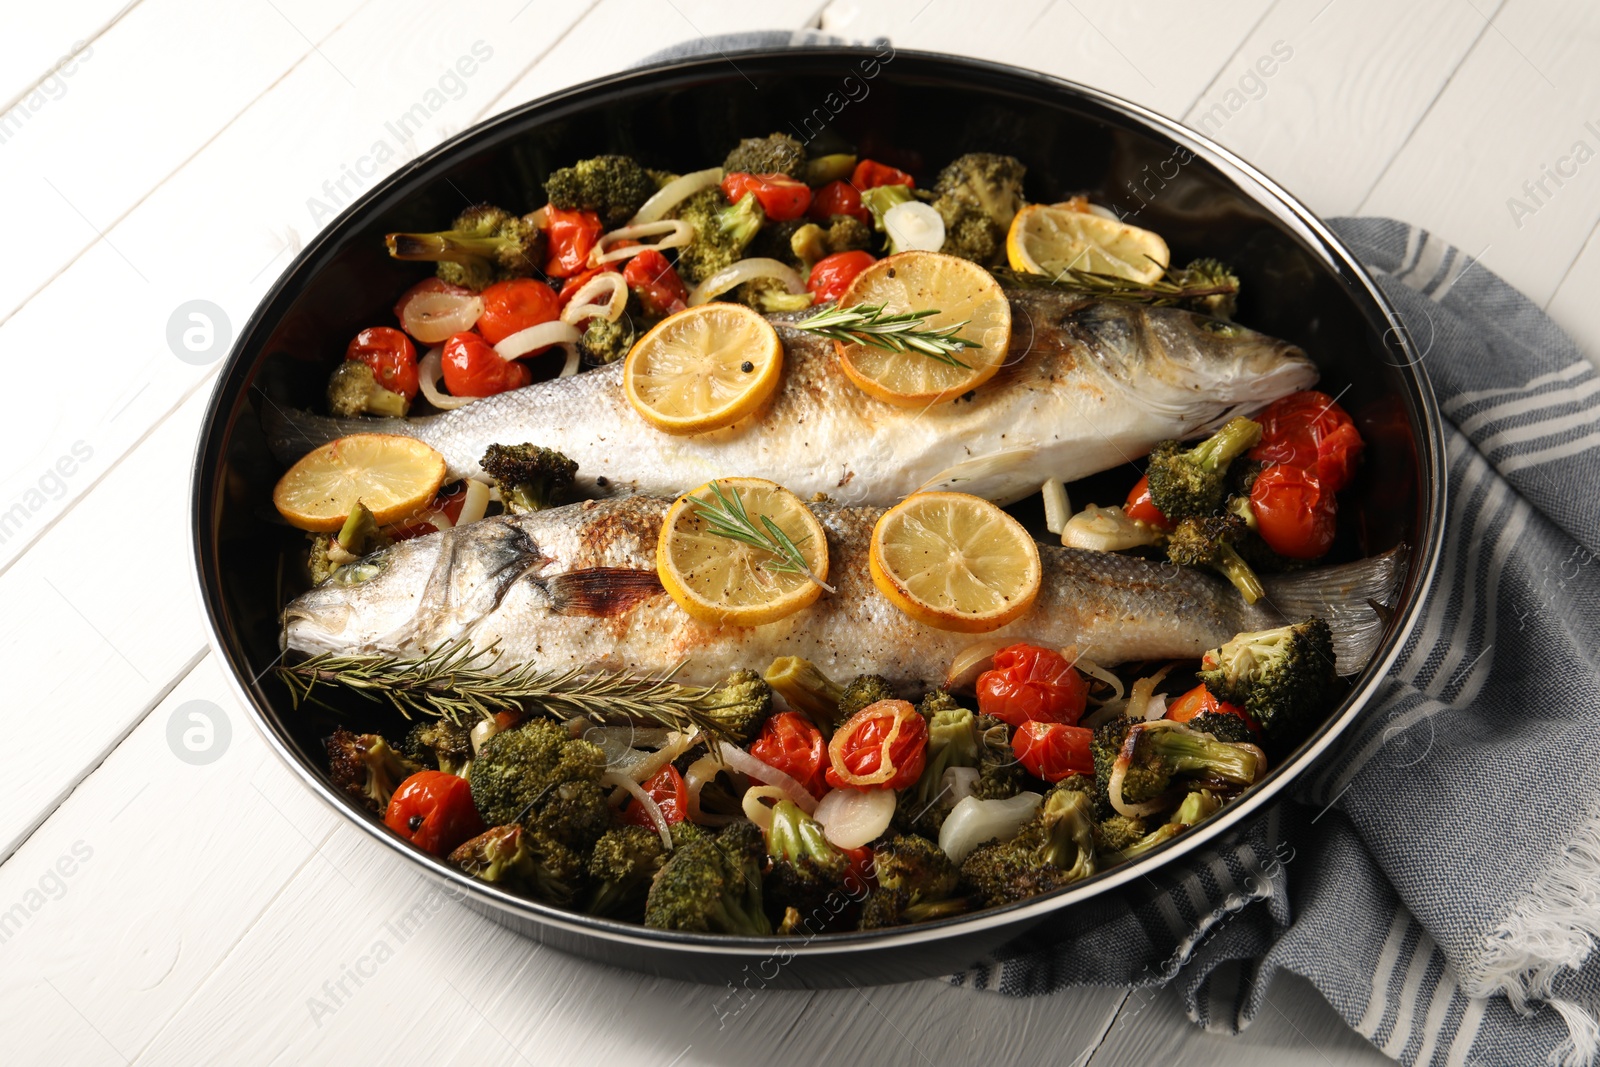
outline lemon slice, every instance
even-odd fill
[[[1012,269],[1057,277],[1069,268],[1112,275],[1147,284],[1160,278],[1170,264],[1170,253],[1164,240],[1155,233],[1089,212],[1075,202],[1058,205],[1028,205],[1016,214],[1007,235],[1006,252]]]
[[[966,322],[957,336],[981,342],[981,347],[959,349],[952,356],[966,366],[956,366],[917,352],[897,352],[859,343],[835,342],[841,368],[854,384],[875,398],[900,406],[922,407],[959,396],[991,379],[1006,359],[1011,334],[1011,306],[994,278],[986,270],[967,260],[934,252],[912,251],[886,257],[863,270],[851,283],[839,301],[842,308],[860,304],[883,304],[886,315],[937,309],[920,329],[931,330]]]
[[[657,569],[663,587],[688,614],[703,622],[750,626],[776,621],[815,602],[823,590],[818,581],[826,581],[829,563],[826,535],[820,523],[793,492],[775,483],[760,478],[732,477],[709,482],[674,502],[664,519],[657,544]],[[797,570],[785,570],[786,561],[779,555],[712,531],[715,522],[692,501],[699,501],[720,511],[726,507],[742,511],[757,531],[765,532],[763,516],[776,524],[797,548],[816,581]]]
[[[641,338],[628,353],[624,368],[624,388],[630,404],[651,424],[669,433],[687,436],[728,426],[756,410],[777,389],[782,367],[783,350],[773,327],[752,308],[732,303],[706,303],[669,315]]]
[[[882,515],[876,524],[870,541],[869,570],[877,589],[906,615],[933,628],[968,633],[981,633],[998,629],[1026,613],[1037,598],[1041,584],[1041,566],[1036,544],[1020,523],[993,503],[971,495],[946,491],[914,494]]]
[[[427,444],[410,437],[382,434],[356,434],[336,439],[301,458],[279,480],[273,492],[273,504],[290,524],[306,531],[327,532],[339,530],[359,499],[372,513],[380,526],[408,517],[433,500],[446,476],[445,458]]]

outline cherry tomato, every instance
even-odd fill
[[[664,255],[653,249],[646,249],[630,258],[623,272],[624,278],[631,289],[637,292],[646,313],[658,317],[682,310],[687,306],[688,290]]]
[[[561,306],[556,292],[547,284],[527,277],[494,283],[481,291],[484,309],[475,327],[486,342],[493,345],[524,329],[558,319]]]
[[[1256,519],[1260,536],[1273,551],[1292,559],[1314,559],[1326,554],[1333,542],[1336,531],[1335,497],[1322,486],[1316,475],[1297,466],[1280,464],[1266,468],[1256,479],[1250,494],[1250,505]]]
[[[756,740],[750,746],[749,752],[762,762],[789,775],[819,799],[829,789],[824,777],[827,764],[826,747],[821,732],[809,721],[796,712],[785,712],[768,718]]]
[[[896,168],[868,159],[862,159],[857,163],[849,183],[859,191],[886,185],[902,184],[915,189],[914,179],[908,174]]]
[[[522,721],[526,714],[520,711],[507,710],[495,713],[494,719],[496,731],[501,732],[512,728]]]
[[[825,772],[826,783],[835,788],[872,788],[903,789],[916,782],[924,769],[926,759],[927,723],[910,703],[902,700],[888,699],[868,705],[836,729],[828,748],[830,763]],[[895,733],[893,742],[888,745],[889,773],[882,781],[865,781],[882,775],[885,742]]]
[[[994,668],[979,674],[976,684],[980,713],[994,715],[1016,728],[1029,721],[1042,721],[1075,725],[1084,712],[1088,690],[1087,684],[1068,660],[1053,650],[1019,643],[1002,649],[994,655]]]
[[[422,294],[439,292],[465,296],[471,294],[471,290],[448,283],[437,277],[429,277],[412,286],[402,294],[393,309],[397,319],[404,320],[404,309],[412,299]]]
[[[875,257],[865,251],[855,250],[831,254],[817,261],[811,269],[807,286],[817,304],[838,300],[855,277],[875,261]]]
[[[433,770],[423,770],[405,779],[393,794],[385,815],[385,825],[432,855],[444,855],[486,829],[472,799],[468,781],[455,775]]]
[[[1141,521],[1164,530],[1172,530],[1172,525],[1163,513],[1154,505],[1150,495],[1147,475],[1141,477],[1130,492],[1124,507],[1124,513],[1130,518]]]
[[[676,768],[669,764],[642,785],[644,790],[657,805],[668,824],[681,822],[685,819],[688,806],[688,795],[685,781]],[[619,820],[624,823],[652,828],[656,825],[642,805],[632,798],[618,813]]]
[[[1094,774],[1094,763],[1090,748],[1093,731],[1087,728],[1051,722],[1029,721],[1018,726],[1012,740],[1013,751],[1018,760],[1029,773],[1048,782],[1058,782],[1073,774]]]
[[[849,861],[849,869],[844,880],[844,889],[852,894],[859,893],[861,888],[870,889],[877,887],[873,849],[864,845],[853,849],[841,849]]]
[[[1280,398],[1256,418],[1263,428],[1263,437],[1249,457],[1271,464],[1287,464],[1312,470],[1329,493],[1338,493],[1351,481],[1364,444],[1350,416],[1329,395],[1316,391],[1302,391]]]
[[[808,213],[810,218],[825,225],[835,215],[853,216],[865,224],[871,225],[871,214],[863,205],[859,191],[846,181],[838,180],[827,183],[814,193]]]
[[[411,340],[403,331],[391,327],[373,327],[360,331],[347,347],[346,360],[359,360],[371,367],[379,385],[404,396],[409,400],[416,396],[419,386],[416,352]]]
[[[1187,723],[1200,714],[1212,713],[1233,715],[1243,720],[1253,734],[1259,735],[1260,729],[1244,710],[1236,705],[1219,700],[1205,685],[1201,683],[1169,704],[1165,718],[1173,721]]]
[[[546,215],[548,222],[548,253],[545,274],[554,278],[567,278],[586,269],[588,255],[595,245],[602,230],[602,223],[598,214],[592,211],[568,210],[547,206]]]
[[[451,395],[465,397],[484,397],[525,386],[531,382],[531,372],[517,361],[505,361],[479,334],[469,331],[452,335],[444,344],[442,359],[443,380]]]
[[[560,308],[565,309],[579,290],[589,281],[599,274],[605,271],[617,272],[620,268],[614,263],[608,263],[598,267],[588,269],[572,276],[565,280],[558,295],[558,303]],[[619,246],[624,242],[618,242]]]
[[[730,202],[736,203],[749,193],[754,193],[769,221],[787,221],[799,218],[805,214],[812,200],[812,191],[804,183],[780,173],[756,174],[733,172],[724,178],[720,186]]]
[[[443,512],[453,524],[457,522],[465,503],[466,496],[464,483],[458,482],[447,488],[441,489],[432,502],[421,510],[437,510]],[[414,515],[409,519],[387,529],[389,536],[397,541],[436,532],[438,528],[431,522],[419,519]]]

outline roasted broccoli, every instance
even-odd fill
[[[746,282],[736,287],[732,295],[734,300],[763,313],[775,313],[799,311],[811,306],[812,296],[809,292],[791,293],[784,283],[775,278],[767,277]]]
[[[902,834],[885,842],[872,853],[877,886],[864,903],[859,923],[862,930],[920,922],[962,913],[971,903],[965,898],[956,896],[960,879],[959,870],[933,841],[920,836]]]
[[[839,718],[839,704],[845,689],[825,674],[810,661],[800,657],[786,656],[774,660],[764,673],[764,679],[774,691],[783,697],[789,708],[806,716],[823,732],[824,736],[830,735]]]
[[[982,747],[976,714],[962,707],[945,690],[935,690],[925,697],[919,709],[928,722],[928,736],[924,769],[917,783],[900,794],[899,805],[903,823],[926,837],[936,838],[956,799],[944,784],[945,772],[951,768],[977,768]]]
[[[542,834],[515,823],[494,827],[461,845],[448,858],[473,877],[561,906],[571,906],[582,889],[585,870],[582,857],[571,848]]]
[[[895,698],[895,693],[887,680],[877,675],[860,675],[847,684],[839,701],[838,710],[838,721],[842,723],[867,706],[882,700]]]
[[[1168,558],[1179,565],[1211,568],[1225,577],[1237,588],[1247,604],[1253,604],[1266,593],[1260,579],[1235,546],[1250,535],[1249,528],[1237,514],[1226,514],[1200,517],[1193,516],[1180,520],[1168,535],[1166,545]]]
[[[807,163],[804,145],[796,139],[784,133],[773,133],[766,138],[743,138],[724,160],[723,169],[728,173],[770,174],[779,173],[798,179],[805,179]]]
[[[340,418],[351,418],[366,415],[389,417],[402,417],[408,413],[409,403],[405,396],[379,385],[372,367],[358,360],[345,360],[336,367],[329,379],[326,393],[330,414]]]
[[[881,233],[887,232],[883,218],[891,208],[916,198],[909,186],[899,184],[878,186],[861,192],[862,202],[872,216],[875,230]]]
[[[1222,806],[1220,800],[1208,790],[1200,789],[1189,793],[1165,823],[1154,830],[1127,841],[1121,848],[1103,851],[1100,858],[1103,866],[1107,867],[1137,858],[1178,835],[1212,815]],[[1138,820],[1129,820],[1130,826]]]
[[[1220,512],[1226,496],[1227,471],[1232,461],[1258,443],[1263,429],[1259,424],[1237,416],[1204,441],[1186,451],[1177,441],[1163,441],[1150,454],[1147,470],[1151,500],[1170,521],[1176,522],[1185,518],[1209,516]]]
[[[631,319],[625,314],[615,321],[608,320],[603,316],[596,315],[588,320],[584,332],[577,342],[580,352],[591,365],[603,365],[625,358],[637,338]]]
[[[1185,288],[1220,288],[1227,291],[1186,299],[1182,304],[1191,310],[1221,319],[1230,319],[1236,311],[1240,280],[1230,267],[1215,259],[1204,258],[1191,261],[1174,280]]]
[[[1024,165],[1013,157],[989,153],[969,153],[952,161],[939,174],[934,189],[937,196],[932,205],[945,223],[945,239],[940,251],[986,265],[1005,263],[1005,236],[1023,202]]]
[[[764,890],[766,905],[780,914],[789,907],[815,919],[818,927],[825,927],[842,909],[828,906],[829,898],[837,899],[850,888],[851,866],[849,857],[827,840],[820,825],[791,801],[781,799],[772,809],[772,821],[765,834],[766,848],[771,864]],[[864,889],[857,878],[857,895]]]
[[[657,831],[640,826],[630,825],[610,830],[598,839],[588,861],[587,872],[594,887],[586,911],[595,915],[637,917],[641,915],[651,880],[667,859],[668,853]]]
[[[635,159],[624,155],[601,155],[555,171],[546,179],[544,186],[550,205],[565,210],[588,210],[596,212],[607,229],[620,226],[633,216],[649,197],[657,191],[658,184]]]
[[[1254,745],[1223,742],[1170,719],[1147,722],[1119,719],[1099,727],[1090,745],[1096,765],[1096,790],[1108,799],[1112,773],[1120,763],[1124,769],[1121,794],[1122,802],[1136,805],[1155,799],[1167,791],[1175,777],[1206,778],[1231,787],[1253,784],[1264,769],[1261,753]]]
[[[1225,712],[1204,712],[1191,718],[1187,725],[1196,732],[1209,735],[1219,741],[1229,743],[1251,743],[1254,739],[1249,727],[1244,719],[1237,715]]]
[[[1092,875],[1096,869],[1092,802],[1086,793],[1077,788],[1054,788],[1046,798],[1037,814],[1013,839],[980,845],[961,864],[961,878],[987,907],[1002,905],[1050,891]]]
[[[762,936],[773,931],[763,908],[761,870],[766,851],[761,831],[750,822],[735,822],[715,836],[703,836],[687,842],[675,849],[654,879],[647,895],[644,924],[660,929]]]
[[[830,218],[827,228],[811,221],[793,230],[789,240],[789,255],[777,257],[795,265],[807,274],[817,261],[829,255],[846,251],[870,249],[874,241],[873,230],[854,216],[846,215],[835,215]]]
[[[803,218],[774,222],[769,220],[758,232],[746,250],[745,255],[754,258],[771,258],[799,268],[801,265],[793,247],[793,238],[796,233],[811,224]]]
[[[421,720],[413,725],[404,743],[405,754],[419,764],[462,777],[467,777],[473,754],[469,729],[446,719]]]
[[[1007,799],[1022,791],[1026,773],[1017,760],[1010,738],[1010,729],[1005,722],[993,716],[979,715],[976,720],[980,740],[979,777],[973,788],[973,795],[983,800]]]
[[[423,768],[391,747],[384,738],[376,734],[358,734],[339,726],[326,741],[329,764],[329,777],[334,786],[359,801],[372,812],[383,814],[394,791],[403,780]]]
[[[507,511],[518,513],[538,511],[553,506],[553,499],[572,484],[578,467],[577,463],[560,452],[528,443],[519,445],[490,444],[478,464],[498,488]]]
[[[1337,676],[1331,630],[1325,621],[1313,617],[1303,622],[1264,631],[1239,634],[1220,648],[1204,653],[1199,675],[1213,694],[1246,710],[1271,741],[1287,745],[1299,739],[1330,707],[1337,694]]]
[[[432,261],[438,263],[437,275],[444,281],[478,290],[499,279],[531,276],[541,269],[544,262],[545,232],[527,217],[517,217],[493,205],[482,204],[467,208],[456,220],[451,230],[434,233],[396,233],[387,235],[386,241],[391,257],[403,260]]]
[[[379,528],[371,511],[358,500],[339,532],[333,535],[314,533],[307,535],[311,542],[308,563],[313,583],[318,585],[327,580],[358,581],[364,578],[361,567],[353,567],[365,556],[392,544],[392,539]]]
[[[772,710],[772,688],[754,670],[742,669],[731,673],[697,704],[697,713],[722,737],[741,746],[751,740],[765,723]]]
[[[691,223],[695,231],[694,239],[678,250],[677,271],[690,284],[697,283],[740,258],[763,224],[765,215],[753,193],[748,193],[735,204],[729,205],[719,189],[709,188],[688,197],[676,210],[675,217]]]
[[[1097,849],[1101,854],[1120,851],[1127,848],[1144,837],[1147,832],[1146,824],[1142,819],[1114,813],[1096,823],[1094,832]]]
[[[613,824],[613,816],[599,782],[606,765],[604,752],[598,746],[571,737],[563,726],[546,718],[534,718],[496,734],[481,746],[468,774],[473,800],[487,825],[518,823],[573,849],[586,850]]]

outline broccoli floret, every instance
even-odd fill
[[[544,264],[545,232],[528,217],[520,217],[486,203],[467,208],[456,220],[451,230],[434,233],[396,233],[387,235],[386,242],[390,255],[396,259],[438,262],[438,275],[444,281],[478,291],[497,279],[533,276]]]
[[[1145,836],[1147,832],[1146,824],[1142,819],[1114,813],[1095,824],[1095,838],[1097,850],[1101,853],[1116,852],[1127,848]]]
[[[743,745],[752,739],[764,724],[772,711],[772,688],[753,670],[744,669],[733,672],[719,685],[697,703],[697,714],[722,737],[736,744]]]
[[[1188,794],[1166,823],[1114,850],[1103,851],[1100,857],[1102,867],[1107,867],[1140,857],[1159,845],[1168,841],[1212,815],[1222,806],[1220,800],[1208,790],[1200,789]]]
[[[1096,764],[1096,792],[1109,800],[1110,775],[1118,762],[1125,766],[1121,797],[1125,803],[1138,804],[1155,799],[1167,791],[1175,777],[1199,777],[1236,787],[1254,783],[1264,768],[1260,750],[1253,745],[1222,742],[1169,719],[1148,723],[1122,719],[1109,722],[1098,729],[1090,745]]]
[[[572,484],[578,467],[577,463],[560,452],[528,443],[519,445],[490,444],[478,465],[494,482],[508,511],[516,513],[539,511],[553,506],[554,498]]]
[[[657,831],[630,825],[610,830],[599,838],[588,861],[587,871],[594,888],[586,910],[594,915],[637,918],[641,916],[651,880],[666,861],[668,854]]]
[[[860,675],[847,684],[839,701],[838,710],[838,721],[842,723],[864,708],[881,700],[895,699],[895,692],[886,679],[876,675]]]
[[[767,314],[798,311],[811,307],[812,295],[808,292],[790,293],[787,287],[776,278],[766,277],[743,283],[734,289],[733,300]]]
[[[591,210],[599,214],[607,229],[619,226],[631,218],[658,187],[657,183],[635,159],[624,155],[601,155],[555,171],[546,179],[544,187],[550,204],[562,210]]]
[[[932,205],[945,223],[945,240],[940,251],[982,264],[999,264],[1005,261],[1004,243],[1008,229],[1023,203],[1024,164],[1012,157],[990,153],[969,153],[954,160],[941,171],[934,188],[937,197]]]
[[[862,203],[873,217],[874,229],[881,234],[887,232],[883,219],[885,214],[894,207],[915,199],[914,194],[909,186],[899,184],[878,186],[861,192]]]
[[[358,500],[339,532],[331,536],[324,534],[308,534],[311,545],[308,561],[313,583],[318,584],[330,579],[357,582],[363,578],[358,568],[349,572],[344,569],[360,561],[362,557],[392,545],[392,539],[380,529],[371,511]]]
[[[1185,451],[1177,441],[1163,441],[1150,454],[1147,470],[1152,503],[1171,521],[1213,515],[1221,510],[1226,494],[1227,471],[1232,461],[1259,442],[1262,432],[1260,424],[1237,416],[1203,442]]]
[[[806,716],[827,736],[831,734],[839,715],[839,704],[845,689],[825,674],[810,661],[801,657],[785,656],[774,660],[764,673],[764,679],[774,691],[783,697],[789,708]]]
[[[824,234],[825,246],[828,254],[850,251],[870,249],[873,243],[873,230],[854,215],[832,215]]]
[[[955,896],[960,880],[959,870],[933,841],[920,836],[906,835],[889,839],[874,852],[873,859],[878,885],[864,903],[859,923],[860,929],[874,929],[925,921],[964,912],[970,903],[966,898]]]
[[[917,783],[900,794],[899,805],[903,822],[921,834],[935,839],[956,801],[943,784],[946,769],[958,767],[977,768],[983,745],[975,714],[959,706],[945,690],[935,690],[925,697],[919,709],[928,722],[928,735],[925,767]]]
[[[1037,815],[1012,839],[979,846],[963,862],[960,875],[986,906],[1003,905],[1053,890],[1092,875],[1096,869],[1092,802],[1087,794],[1076,788],[1056,788],[1047,796]]]
[[[1011,730],[1004,721],[990,715],[978,715],[976,721],[980,739],[979,777],[973,788],[973,795],[982,800],[1007,799],[1022,791],[1026,773],[1017,761],[1011,742]]]
[[[632,322],[626,315],[613,322],[597,315],[589,319],[582,335],[577,342],[580,351],[589,364],[604,365],[626,357],[636,338]]]
[[[1196,732],[1209,735],[1218,741],[1229,743],[1251,743],[1254,737],[1244,719],[1237,715],[1224,712],[1205,712],[1195,716],[1188,722],[1188,726]]]
[[[748,193],[735,204],[729,205],[719,188],[709,188],[687,197],[675,212],[675,217],[691,223],[695,231],[694,239],[678,250],[677,271],[687,282],[694,284],[738,260],[759,231],[765,219],[765,215],[753,193]]]
[[[1219,699],[1243,707],[1273,743],[1289,744],[1299,739],[1331,706],[1337,694],[1337,677],[1331,630],[1324,620],[1311,618],[1303,622],[1264,631],[1239,634],[1221,648],[1208,651],[1203,655],[1199,677]]]
[[[461,777],[467,777],[473,755],[469,729],[446,719],[437,719],[416,722],[408,733],[404,747],[407,756],[418,763]]]
[[[1191,298],[1182,301],[1182,306],[1199,313],[1222,319],[1230,319],[1236,311],[1240,280],[1230,267],[1215,259],[1203,258],[1190,262],[1173,281],[1186,288],[1221,288],[1229,291]]]
[[[334,786],[363,804],[368,810],[381,814],[385,811],[394,791],[403,780],[424,768],[397,752],[382,736],[375,734],[358,734],[339,726],[326,741],[329,764],[329,777]]]
[[[582,856],[560,842],[516,824],[495,827],[459,846],[448,858],[473,877],[561,906],[571,906],[583,886],[585,872]]]
[[[794,235],[811,224],[800,218],[775,222],[770,221],[761,228],[746,250],[746,255],[750,257],[771,258],[802,269],[802,264],[793,246]]]
[[[728,173],[738,172],[756,174],[780,173],[796,179],[805,179],[807,162],[804,145],[794,137],[781,133],[773,133],[766,138],[743,138],[724,160],[723,169]]]
[[[329,380],[326,393],[330,414],[340,418],[351,418],[366,415],[386,417],[402,417],[409,411],[409,402],[404,395],[388,389],[379,384],[371,367],[360,360],[345,360],[333,372]]]
[[[1249,536],[1249,530],[1244,521],[1234,514],[1182,518],[1168,535],[1166,547],[1168,558],[1179,565],[1211,568],[1225,577],[1237,588],[1247,604],[1253,604],[1266,593],[1260,579],[1234,545]]]
[[[607,762],[603,751],[596,745],[571,737],[562,725],[543,718],[532,718],[485,741],[472,763],[468,776],[472,797],[486,824],[494,825],[520,824],[572,849],[588,849],[615,821],[599,782]]]
[[[1102,802],[1098,808],[1103,815],[1115,809],[1109,804],[1109,783],[1114,766],[1122,756],[1127,739],[1135,724],[1134,719],[1116,718],[1097,728],[1091,740],[1091,752],[1095,765],[1096,795]],[[1172,771],[1149,747],[1143,747],[1130,754],[1122,785],[1122,799],[1127,803],[1141,803],[1163,794],[1170,784]]]
[[[826,903],[828,898],[844,891],[851,872],[850,858],[827,840],[820,825],[789,800],[781,800],[772,808],[772,822],[765,835],[767,855],[772,859],[764,890],[766,905],[781,915],[785,909],[793,908],[805,915],[832,917]]]
[[[660,929],[762,936],[770,934],[772,929],[764,911],[761,870],[766,851],[761,831],[749,822],[735,822],[714,837],[708,835],[687,842],[675,849],[654,879],[648,893],[645,911],[645,925]]]
[[[795,265],[807,275],[816,262],[829,255],[846,251],[870,249],[874,243],[873,230],[854,216],[833,215],[826,228],[816,223],[806,223],[793,231],[788,242],[788,254],[777,257]]]

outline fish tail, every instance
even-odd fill
[[[1402,544],[1378,556],[1340,565],[1265,578],[1266,599],[1285,620],[1294,622],[1316,615],[1327,622],[1332,632],[1339,675],[1357,674],[1370,659],[1385,630],[1407,571],[1409,549]]]
[[[335,439],[355,433],[376,433],[418,436],[412,421],[402,418],[339,418],[320,415],[281,405],[259,390],[253,390],[252,394],[260,414],[260,424],[274,457],[286,464],[292,463],[314,449]]]

